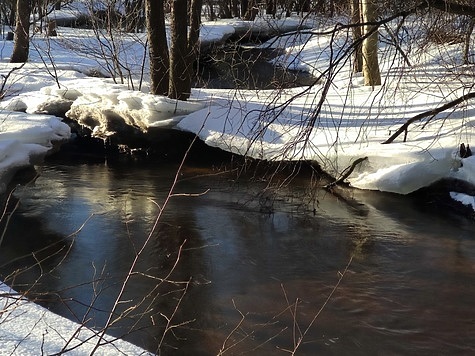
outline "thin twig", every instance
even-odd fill
[[[336,283],[320,308],[308,325],[307,327],[298,340],[294,350],[290,353],[294,356],[297,350],[302,343],[304,338],[325,308],[332,298],[334,294],[338,288],[350,266],[353,260],[353,256],[351,256],[343,272],[339,272],[339,277],[337,283]]]

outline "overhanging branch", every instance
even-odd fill
[[[460,97],[439,107],[426,111],[415,116],[409,119],[392,135],[382,144],[387,144],[391,143],[399,136],[403,133],[405,133],[404,142],[406,142],[406,137],[409,125],[426,117],[433,117],[438,114],[446,110],[462,103],[468,100],[475,98],[475,92],[471,92]]]

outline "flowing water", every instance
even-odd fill
[[[173,196],[165,207],[155,232],[151,230],[173,180],[177,167],[144,160],[71,164],[53,160],[39,168],[41,174],[34,184],[17,190],[20,206],[13,216],[0,252],[2,278],[14,274],[8,281],[21,290],[30,289],[29,295],[54,312],[97,328],[104,326],[135,255],[150,235],[150,241],[140,256],[115,315],[124,313],[108,331],[150,350],[172,355],[215,355],[224,350],[224,354],[283,355],[297,347],[300,355],[395,355],[474,354],[475,347],[475,225],[442,213],[436,215],[404,197],[366,192],[354,192],[354,199],[360,204],[348,204],[332,195],[321,192],[314,206],[307,206],[282,188],[281,196],[274,200],[271,195],[255,197],[264,185],[258,181],[234,181],[235,174],[223,175],[211,169],[185,167]],[[291,190],[304,192],[303,182],[296,181]],[[161,339],[169,318],[169,330]]]

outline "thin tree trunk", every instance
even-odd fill
[[[191,93],[191,85],[194,74],[194,62],[198,59],[200,47],[200,43],[199,39],[200,35],[201,17],[202,0],[191,0],[189,18],[190,16],[190,22],[187,45],[188,50],[187,57],[185,60],[186,64],[186,76],[183,83],[184,92],[180,95],[186,99],[188,99]]]
[[[361,73],[363,65],[362,50],[362,41],[361,43],[362,35],[362,26],[354,26],[353,29],[353,40],[356,45],[353,55],[354,60],[353,65],[353,71],[356,73]],[[352,24],[361,24],[361,16],[359,0],[350,0],[351,20]]]
[[[17,0],[16,15],[16,22],[14,40],[14,46],[12,55],[10,61],[12,63],[23,63],[28,60],[29,52],[29,31],[30,23],[29,25],[30,9],[30,0]]]
[[[362,49],[363,65],[364,85],[369,86],[374,86],[381,85],[381,77],[378,59],[378,32],[374,25],[365,25],[365,34],[372,33],[364,40]],[[369,23],[377,21],[377,6],[374,0],[361,0],[362,5],[361,10],[364,22]]]
[[[233,17],[239,17],[239,0],[231,0],[232,14]]]
[[[13,27],[15,23],[16,15],[16,4],[14,7],[13,4],[8,18],[7,24]]]
[[[266,14],[268,15],[272,15],[273,18],[275,18],[276,12],[276,6],[275,1],[277,0],[266,0]]]
[[[245,18],[247,11],[248,13],[249,4],[249,0],[241,0],[241,12],[240,16],[241,18]]]
[[[470,52],[470,41],[475,25],[475,17],[471,17],[468,30],[466,34],[464,46],[463,60],[463,64],[470,64],[470,60],[469,56]]]
[[[216,16],[214,10],[214,1],[212,0],[208,0],[207,3],[207,4],[209,11],[209,21],[214,21]]]
[[[168,47],[166,35],[164,11],[164,4],[163,0],[145,0],[146,18],[146,23],[149,47],[150,69],[151,93],[157,95],[168,95],[169,71],[169,62]]]
[[[190,27],[188,37],[188,47],[190,58],[192,64],[197,58],[199,51],[199,41],[201,21],[201,16],[202,0],[191,0],[190,9]],[[188,66],[191,68],[193,66]]]

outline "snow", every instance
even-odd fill
[[[7,355],[35,356],[40,354],[50,355],[54,354],[81,355],[91,354],[98,342],[102,343],[95,354],[100,355],[152,355],[142,349],[125,341],[108,336],[101,340],[96,332],[60,316],[53,314],[43,307],[28,301],[3,283],[0,283],[0,307],[2,311],[0,318],[0,337],[2,344],[0,354]]]
[[[451,192],[450,193],[451,198],[462,203],[463,204],[469,206],[471,206],[474,211],[475,209],[475,197],[463,193]]]
[[[16,170],[27,167],[37,160],[42,158],[49,151],[53,148],[53,142],[69,139],[70,131],[69,127],[53,116],[47,115],[26,115],[21,113],[2,110],[0,114],[0,191],[4,192],[9,181]]]
[[[334,177],[338,176],[357,159],[366,158],[347,179],[353,187],[407,194],[445,178],[453,178],[475,185],[475,157],[461,158],[458,151],[461,143],[469,144],[475,142],[475,106],[470,102],[412,124],[409,128],[406,139],[399,137],[391,144],[381,144],[408,119],[467,93],[473,86],[473,66],[460,65],[461,44],[425,47],[424,51],[410,52],[411,67],[389,44],[381,44],[380,60],[384,86],[375,88],[362,86],[362,76],[351,74],[351,61],[343,60],[348,38],[346,33],[331,35],[332,25],[315,21],[316,30],[297,34],[293,33],[269,41],[261,46],[283,49],[283,53],[273,60],[275,64],[295,70],[307,71],[319,78],[319,83],[311,87],[264,91],[193,89],[191,99],[185,102],[148,94],[146,39],[144,34],[124,35],[117,41],[122,74],[110,62],[110,53],[104,53],[96,31],[58,27],[58,37],[49,39],[38,33],[33,37],[30,61],[22,66],[8,63],[13,44],[4,40],[0,46],[0,87],[4,96],[0,103],[0,189],[3,193],[14,170],[33,164],[53,148],[54,142],[68,139],[71,130],[58,116],[65,115],[88,127],[99,137],[105,138],[114,133],[114,121],[145,131],[151,127],[175,128],[195,133],[207,144],[235,153],[266,160],[313,160]],[[6,342],[16,354],[30,354],[41,342],[47,353],[58,352],[79,326],[68,322],[21,298],[10,312],[1,314],[0,333],[4,350],[8,349]],[[238,32],[274,28],[294,29],[299,23],[297,18],[273,21],[269,19],[247,22],[234,19],[203,24],[201,32],[203,46],[221,42]],[[451,192],[451,198],[475,209],[475,197],[459,192]],[[130,349],[131,345],[117,340],[116,345],[126,354],[140,354],[144,350]],[[58,18],[74,17],[86,10],[67,9],[54,15]],[[118,350],[108,343],[100,352],[113,354]],[[13,300],[6,294],[1,301],[7,306]],[[409,38],[403,45],[405,50],[414,45]],[[83,329],[80,337],[88,337],[92,331]],[[335,64],[334,71],[327,71],[330,62]],[[92,73],[113,78],[90,77]],[[2,286],[4,293],[11,294],[6,286]],[[103,33],[105,42],[113,40]],[[317,105],[325,93],[321,108]],[[22,323],[15,322],[21,316]]]

